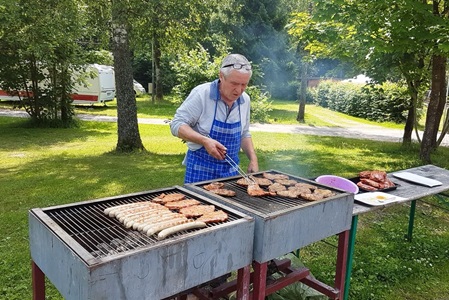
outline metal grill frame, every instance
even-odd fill
[[[241,200],[234,200],[238,195],[234,197],[223,197],[207,191],[201,186],[217,181],[222,182],[239,180],[242,176],[236,176],[213,180],[194,183],[185,186],[191,190],[209,197],[213,197],[219,202],[231,207],[255,218],[255,229],[253,253],[253,259],[259,263],[263,263],[286,254],[315,242],[350,229],[354,199],[354,195],[339,189],[320,184],[309,179],[303,178],[276,170],[267,170],[252,174],[258,176],[265,172],[288,175],[289,178],[334,191],[337,195],[318,201],[308,201],[296,200],[297,205],[288,205],[284,208],[280,208],[268,213],[259,211],[254,207],[250,207]],[[268,196],[264,197],[251,197],[253,201],[264,199],[277,200],[286,198],[277,196],[273,197]]]
[[[175,187],[117,197],[109,201],[91,201],[80,204],[67,205],[60,207],[47,208],[43,211],[52,221],[58,224],[61,229],[74,239],[84,248],[96,257],[105,257],[113,253],[129,251],[160,242],[153,236],[148,236],[140,232],[125,228],[119,221],[104,214],[104,209],[117,205],[146,201],[150,202],[162,193],[168,194],[177,193],[185,194],[186,199],[194,199],[199,201],[203,204],[210,204],[210,199],[206,199],[202,196],[185,189],[181,189]],[[229,219],[224,222],[208,224],[208,228],[238,219],[240,217],[225,208],[219,207],[228,213]],[[177,233],[172,236],[179,236],[186,233]]]
[[[141,195],[147,193],[162,192],[174,189],[169,188],[81,202],[73,204],[51,207],[44,209],[37,208],[29,210],[29,233],[31,258],[66,299],[162,299],[184,291],[208,281],[251,264],[255,220],[240,212],[185,188],[176,186],[174,188],[202,199],[206,202],[231,213],[241,218],[227,222],[169,238],[133,250],[98,258],[92,255],[46,214],[46,211],[113,201],[119,198]]]

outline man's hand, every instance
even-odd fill
[[[259,171],[258,163],[257,160],[255,161],[250,161],[248,165],[247,172],[250,173],[254,173]]]
[[[203,145],[208,153],[213,157],[220,160],[224,160],[227,152],[227,148],[219,142],[211,138],[208,138],[203,144]]]

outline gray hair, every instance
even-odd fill
[[[252,76],[252,71],[250,62],[248,61],[246,57],[240,54],[230,54],[224,58],[222,62],[220,70],[226,78],[230,73],[233,70],[243,73],[248,73]],[[236,69],[230,66],[230,65],[238,64],[245,65],[249,66],[249,70],[246,68]]]

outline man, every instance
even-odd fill
[[[227,161],[231,160],[239,164],[238,154],[241,148],[249,159],[248,172],[258,172],[258,162],[249,130],[250,120],[250,97],[244,92],[252,75],[251,64],[242,54],[229,54],[222,62],[219,74],[219,79],[195,87],[190,94],[179,108],[170,124],[172,134],[186,141],[189,149],[182,164],[186,165],[185,183],[189,183],[237,175],[237,170],[230,165]]]

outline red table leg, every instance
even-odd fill
[[[335,287],[339,292],[339,299],[343,299],[344,295],[345,283],[346,272],[347,262],[347,256],[349,240],[350,229],[339,234],[337,254],[336,268]]]
[[[44,274],[36,264],[32,260],[32,266],[31,264],[32,272],[32,282],[33,296],[33,300],[45,300],[45,276]]]
[[[253,292],[253,300],[265,300],[266,282],[267,272],[268,266],[268,262],[267,262],[260,264],[254,261],[253,265],[254,271]]]
[[[237,299],[240,300],[249,300],[250,280],[250,266],[248,265],[238,270],[237,279]]]

